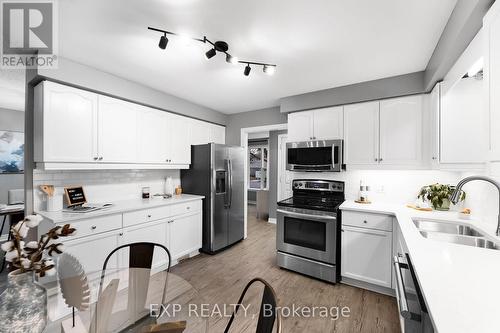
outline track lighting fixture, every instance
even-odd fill
[[[249,76],[251,69],[250,65],[248,63],[244,70],[244,74],[245,76]]]
[[[207,60],[210,59],[216,55],[216,51],[215,48],[213,48],[209,50],[205,53],[205,56]]]
[[[166,32],[164,35],[160,37],[159,45],[158,43],[159,48],[164,49],[165,49],[168,43],[168,38],[166,36]]]
[[[216,56],[217,52],[224,53],[226,56],[226,63],[236,64],[240,63],[246,65],[244,69],[244,75],[247,76],[250,74],[251,69],[250,65],[263,66],[263,72],[268,75],[273,75],[277,69],[275,64],[238,60],[238,58],[228,53],[229,47],[227,43],[223,41],[219,41],[213,42],[209,40],[205,35],[203,38],[195,38],[189,37],[189,40],[192,40],[209,44],[213,47],[205,53],[205,58],[210,59],[215,56]],[[152,27],[148,27],[149,30],[151,30],[163,33],[163,36],[161,36],[160,41],[158,45],[161,49],[165,49],[169,41],[166,35],[174,35],[184,39],[188,38],[188,37],[164,30]]]

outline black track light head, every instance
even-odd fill
[[[209,50],[205,53],[205,56],[207,60],[215,56],[216,55],[216,51],[215,48],[213,48]]]
[[[158,46],[162,49],[166,49],[166,47],[168,43],[168,37],[167,39],[166,34],[163,34],[165,35],[161,36]]]
[[[249,76],[251,69],[250,65],[248,63],[244,70],[244,74],[245,76]]]

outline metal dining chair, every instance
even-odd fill
[[[253,284],[259,282],[265,285],[262,297],[256,331],[256,333],[271,333],[276,321],[276,333],[281,333],[282,326],[281,321],[281,317],[277,309],[277,299],[275,291],[268,282],[261,278],[254,278],[246,285],[238,301],[234,311],[223,333],[228,333],[233,323],[236,313],[237,313],[248,290]],[[264,315],[264,305],[271,305],[272,315]]]
[[[98,305],[101,308],[95,313],[99,315],[93,323],[94,326],[91,332],[105,332],[107,328],[117,291],[119,282],[119,278],[111,280],[107,287],[103,291],[103,286],[108,269],[113,273],[113,269],[108,267],[110,260],[114,255],[118,255],[120,250],[128,249],[128,282],[129,288],[127,308],[126,313],[127,325],[132,326],[146,317],[150,313],[144,313],[145,304],[147,299],[150,280],[150,274],[153,264],[153,257],[155,249],[164,252],[167,265],[163,271],[169,272],[171,264],[171,256],[169,251],[164,245],[148,242],[136,242],[122,245],[114,249],[105,259],[101,273],[99,288]],[[165,304],[166,291],[168,280],[168,274],[163,285],[161,304]],[[130,285],[134,288],[132,293]]]

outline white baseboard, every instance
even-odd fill
[[[275,224],[277,223],[277,219],[275,218],[268,218],[268,223]]]

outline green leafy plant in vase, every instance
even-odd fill
[[[429,185],[422,187],[419,193],[418,198],[422,200],[428,200],[432,206],[435,210],[448,211],[451,203],[450,198],[455,189],[455,186],[436,183],[436,184]],[[459,202],[463,201],[466,197],[466,193],[462,190],[460,190]]]

